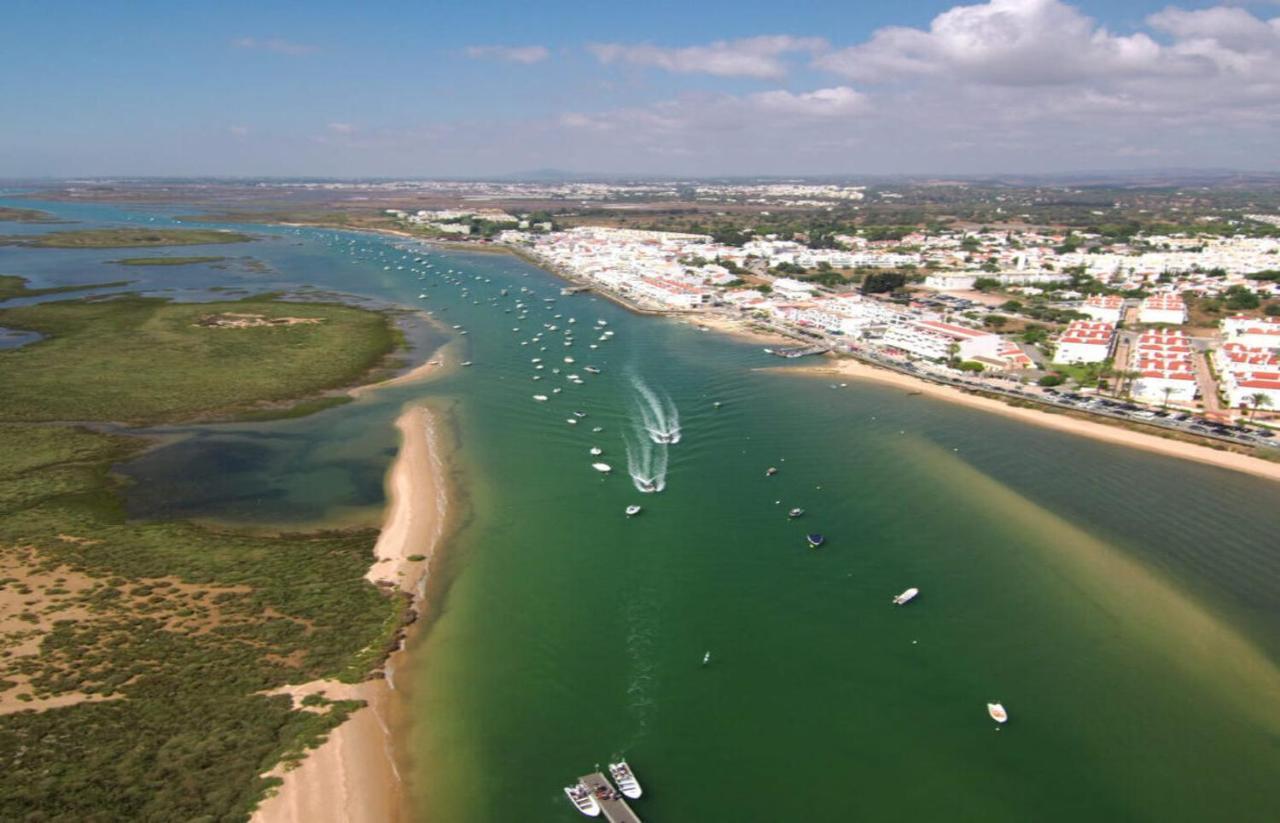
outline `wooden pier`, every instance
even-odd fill
[[[589,789],[601,807],[605,817],[612,823],[640,823],[640,819],[632,810],[621,795],[608,781],[602,773],[597,772],[580,777],[580,782]],[[606,791],[603,795],[600,791],[601,787]]]
[[[782,349],[772,349],[770,353],[783,358],[792,359],[807,356],[825,354],[832,351],[832,347],[828,345],[818,344],[814,345]]]

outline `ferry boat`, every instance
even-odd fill
[[[614,782],[623,795],[632,799],[639,799],[642,795],[642,788],[626,761],[622,760],[618,763],[609,763],[609,770]]]
[[[810,548],[817,548],[825,543],[825,539],[824,535],[817,533],[812,533],[805,536]]]
[[[605,463],[601,462],[596,462],[591,464],[592,468],[602,473],[608,473],[612,471],[611,466]]]
[[[564,792],[576,809],[586,816],[595,817],[601,815],[601,807],[588,788],[579,782],[573,786],[564,787]]]
[[[1008,719],[1008,713],[1000,702],[987,703],[987,709],[990,716],[997,723],[1002,724],[1006,723]]]
[[[894,605],[903,605],[909,602],[917,596],[919,592],[918,588],[913,587],[906,590],[892,599]]]
[[[638,505],[633,504],[627,506],[625,510],[626,515],[630,517],[634,516],[638,514],[642,511],[642,507]]]
[[[804,509],[797,507],[791,509],[788,513],[788,517],[793,519],[802,516],[804,513]]]

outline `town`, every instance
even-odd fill
[[[448,237],[467,237],[476,229],[566,278],[643,311],[685,314],[696,320],[717,318],[797,340],[797,347],[776,349],[782,354],[836,351],[927,379],[1253,446],[1271,445],[1280,390],[1280,240],[1270,231],[1280,217],[1250,214],[1246,221],[1262,230],[1228,235],[1136,234],[1119,243],[1087,232],[1048,232],[1028,229],[913,231],[882,239],[855,231],[831,235],[819,248],[802,237],[741,231],[732,243],[706,234],[583,225],[557,229],[550,219],[493,209],[393,212],[406,223]]]

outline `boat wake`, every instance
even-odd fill
[[[635,415],[650,439],[656,444],[675,444],[680,442],[681,430],[678,410],[670,397],[664,394],[660,398],[638,375],[632,374],[630,380],[634,394],[634,405]]]
[[[630,475],[637,490],[643,493],[655,493],[665,490],[668,462],[668,446],[681,442],[681,432],[678,410],[672,400],[664,394],[660,396],[633,372],[630,376],[633,398],[630,418],[631,428],[623,432]]]

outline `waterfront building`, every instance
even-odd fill
[[[1166,331],[1153,331],[1140,335],[1130,352],[1130,368],[1139,373],[1132,386],[1133,396],[1148,402],[1167,402],[1192,403],[1197,395],[1197,385],[1194,361],[1194,350],[1188,337],[1180,332]]]
[[[1115,326],[1108,322],[1076,320],[1070,323],[1057,340],[1054,361],[1062,363],[1074,363],[1078,364],[1099,363],[1105,361],[1111,354],[1115,336]]]
[[[1003,341],[998,335],[980,330],[934,320],[917,320],[889,326],[882,339],[882,344],[931,360],[945,360],[954,357],[964,360],[983,358],[989,360],[999,359]]]

